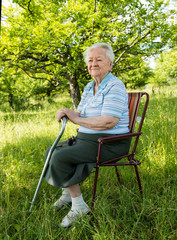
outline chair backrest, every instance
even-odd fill
[[[149,95],[145,92],[132,92],[128,93],[128,99],[129,115],[129,127],[131,134],[134,130],[134,129],[136,121],[139,108],[141,100],[141,97],[144,95],[146,95],[146,100],[143,112],[141,117],[140,126],[139,130],[141,131],[141,129],[144,119],[148,103],[149,99]]]

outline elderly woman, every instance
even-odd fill
[[[54,204],[55,207],[60,208],[65,205],[72,204],[71,210],[69,212],[64,218],[60,226],[66,227],[70,226],[80,215],[89,213],[89,208],[83,199],[80,189],[79,184],[85,180],[96,165],[96,161],[98,148],[97,138],[114,135],[128,133],[129,118],[128,113],[128,102],[127,93],[124,84],[118,78],[111,74],[111,71],[114,59],[114,54],[111,46],[105,43],[96,43],[87,49],[84,53],[84,58],[87,65],[89,74],[93,77],[94,80],[88,83],[85,88],[79,105],[76,112],[66,108],[60,110],[57,114],[57,119],[60,123],[62,117],[66,116],[71,122],[80,126],[76,137],[71,147],[66,141],[60,144],[54,151],[45,176],[47,182],[52,185],[58,187],[62,187],[62,195]],[[103,162],[107,160],[127,153],[131,139],[123,139],[110,144],[110,143],[103,145],[101,160]]]

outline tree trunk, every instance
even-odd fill
[[[11,109],[14,109],[13,102],[13,97],[12,93],[9,93],[8,96],[8,102]]]
[[[69,79],[70,90],[71,94],[73,109],[76,110],[81,98],[80,93],[79,85],[78,84],[77,80],[75,76],[71,76]]]

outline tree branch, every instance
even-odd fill
[[[33,17],[34,15],[33,13],[30,9],[31,0],[29,0],[27,7],[27,9],[29,12]],[[24,5],[18,2],[18,5],[25,10],[26,10],[26,8],[23,6]]]
[[[31,0],[29,0],[28,5],[28,11],[29,11],[32,16],[33,14],[33,13],[30,9]]]
[[[137,68],[138,67],[130,66],[129,67],[123,68],[119,70],[116,71],[121,72],[123,72],[129,70],[133,70]]]
[[[151,32],[151,31],[150,29],[147,33],[136,41],[137,37],[132,43],[130,43],[126,48],[120,55],[115,62],[116,65],[117,63],[126,52],[137,44],[145,38],[147,37],[147,34],[148,36]]]
[[[21,70],[23,71],[31,78],[38,79],[47,80],[47,78],[36,77],[29,74],[29,72],[24,69],[19,66],[19,68],[23,69]]]

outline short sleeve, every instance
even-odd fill
[[[83,108],[83,106],[87,103],[87,99],[89,92],[90,89],[92,84],[94,83],[91,82],[89,83],[85,86],[85,87],[81,97],[81,100],[77,108],[77,111],[81,112]]]
[[[80,112],[81,112],[85,102],[84,97],[84,95],[82,95],[81,100],[77,108],[77,111]]]
[[[125,87],[123,83],[119,83],[112,85],[109,90],[104,96],[103,106],[102,108],[102,112],[101,114],[111,115],[116,117],[121,118],[122,114],[125,112],[126,108],[128,105],[127,93]]]

